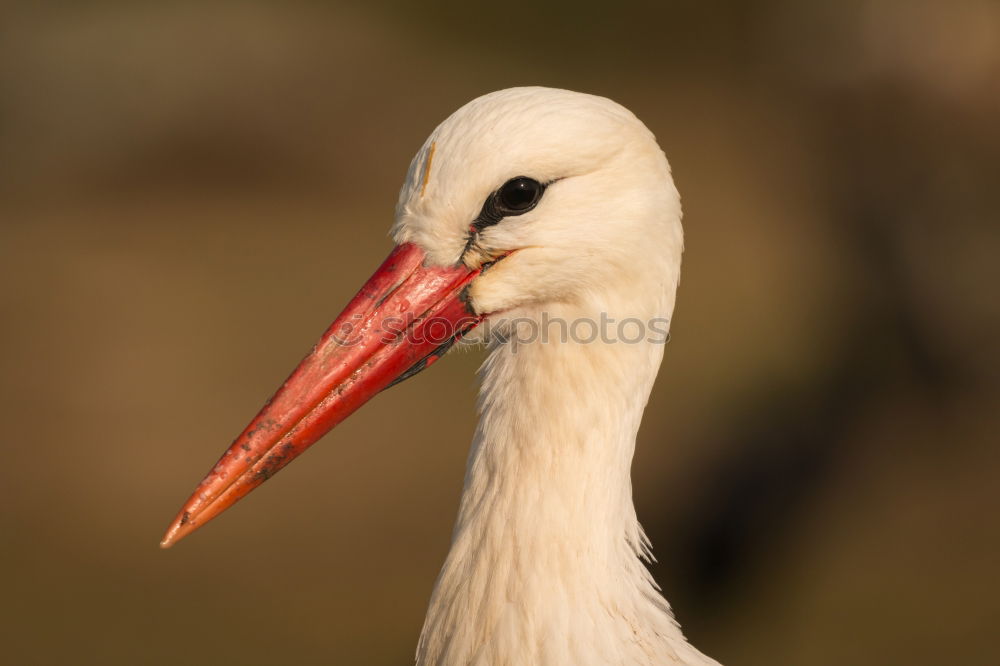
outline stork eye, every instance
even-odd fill
[[[470,226],[470,231],[474,233],[481,231],[488,227],[499,223],[506,217],[521,215],[533,209],[537,204],[547,186],[529,177],[519,176],[508,181],[498,189],[493,192],[487,197],[479,214]]]
[[[545,187],[536,180],[526,177],[517,177],[506,182],[496,193],[496,202],[498,210],[502,215],[519,215],[529,211],[536,206]]]

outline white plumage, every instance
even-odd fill
[[[435,586],[417,651],[417,664],[559,664],[716,664],[687,643],[642,561],[650,549],[633,507],[630,474],[636,434],[664,350],[661,342],[574,342],[553,334],[546,342],[509,344],[494,334],[481,374],[480,419],[473,442],[452,547]],[[547,88],[517,88],[485,95],[462,107],[436,129],[414,159],[401,192],[393,234],[397,243],[415,242],[439,265],[482,262],[513,251],[470,284],[470,302],[478,313],[491,313],[492,333],[510,333],[510,321],[579,320],[669,319],[673,311],[682,253],[681,205],[667,161],[652,135],[632,113],[608,99]],[[469,245],[469,226],[491,191],[518,175],[549,184],[535,209],[481,230]]]

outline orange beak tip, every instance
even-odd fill
[[[164,535],[159,544],[160,548],[165,549],[171,548],[175,544],[184,536],[178,533],[179,532],[177,524],[172,524]]]
[[[184,511],[173,520],[164,535],[159,544],[161,549],[169,549],[196,528],[196,525],[189,522],[189,513]]]
[[[176,537],[176,531],[172,526],[164,535],[159,543],[160,549],[169,549],[175,544],[178,539]]]

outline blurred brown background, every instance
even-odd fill
[[[998,326],[1000,138],[1000,3],[987,0],[683,2],[580,3],[356,2],[80,2],[6,4],[0,12],[0,401],[4,436],[0,472],[0,645],[9,664],[410,664],[430,590],[447,549],[473,423],[477,353],[459,354],[373,401],[293,466],[202,532],[167,553],[156,549],[162,530],[197,481],[385,254],[395,198],[410,158],[436,123],[473,96],[512,85],[551,85],[607,95],[634,110],[660,138],[684,198],[687,251],[673,338],[641,432],[633,474],[637,507],[661,561],[653,569],[692,642],[727,665],[996,664],[1000,593]]]

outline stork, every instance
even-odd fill
[[[650,545],[638,521],[632,499],[630,469],[639,424],[663,354],[663,335],[594,336],[570,327],[579,322],[669,322],[674,307],[683,243],[680,201],[669,166],[652,133],[630,111],[606,98],[557,89],[529,87],[497,91],[469,102],[436,127],[412,161],[395,210],[394,249],[306,357],[209,472],[171,524],[161,544],[167,548],[214,517],[263,482],[380,391],[421,371],[461,339],[485,342],[489,354],[481,369],[480,419],[473,438],[452,545],[434,588],[415,657],[419,665],[717,664],[687,642],[642,560],[650,558]],[[559,329],[532,337],[521,334],[555,322]]]

